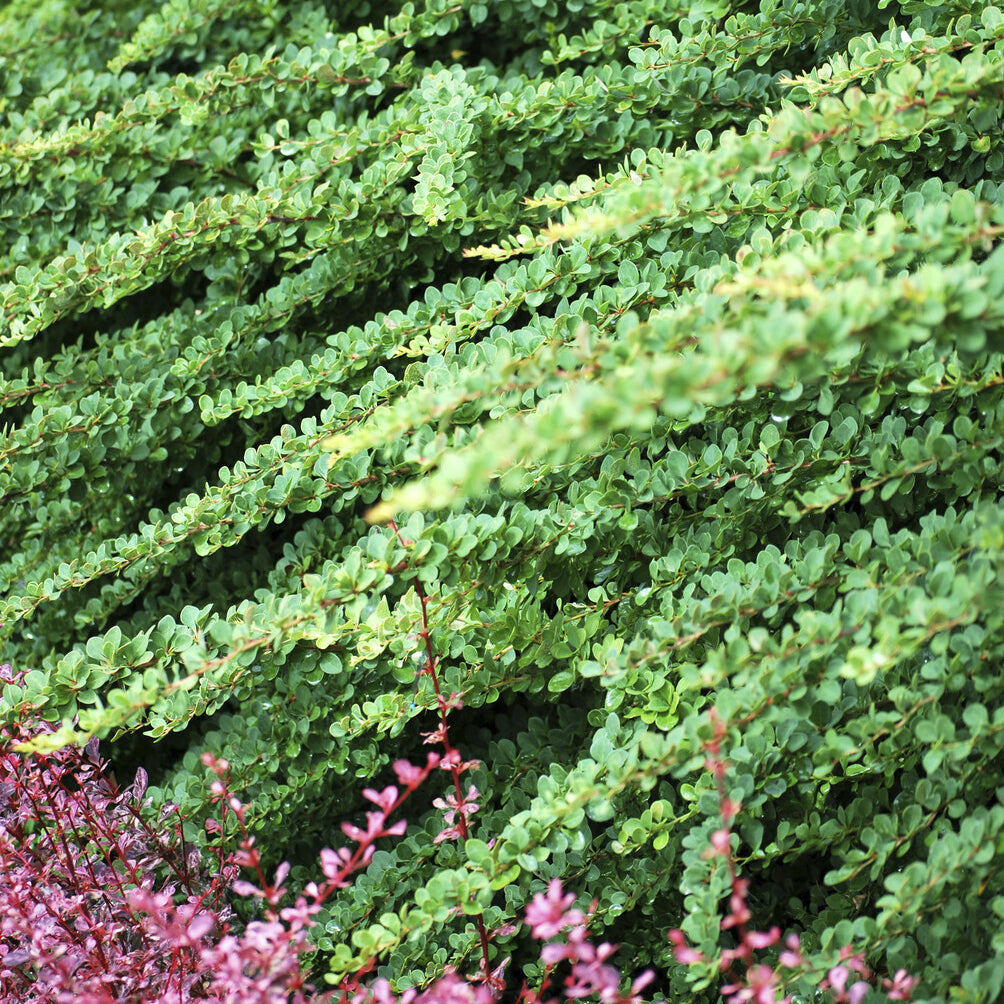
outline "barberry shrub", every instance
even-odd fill
[[[405,790],[363,791],[379,810],[369,813],[366,831],[347,823],[343,829],[359,846],[353,851],[324,849],[320,857],[324,877],[280,910],[290,865],[282,863],[271,882],[262,871],[260,854],[245,824],[246,807],[228,788],[229,764],[207,753],[202,760],[216,776],[209,789],[220,814],[206,820],[206,831],[219,837],[212,862],[184,840],[178,805],[154,806],[145,795],[147,775],[140,768],[130,788],[121,789],[99,755],[96,737],[83,748],[72,744],[43,754],[22,750],[33,738],[52,735],[52,726],[26,715],[24,721],[0,728],[0,930],[0,1004],[122,1004],[126,1002],[209,1001],[221,1004],[319,1004],[335,994],[317,994],[303,976],[300,956],[312,949],[305,936],[322,901],[371,859],[376,839],[404,832],[404,820],[388,825],[388,818],[441,761],[431,753],[423,769],[401,761],[394,765]],[[265,903],[264,916],[231,933],[233,896],[252,896]],[[2,664],[0,682],[23,684],[23,675]],[[243,868],[255,881],[239,877]]]
[[[0,714],[13,723],[29,708],[55,728],[32,740],[39,753],[98,736],[126,784],[142,765],[154,802],[178,804],[186,843],[200,844],[211,808],[201,755],[228,760],[267,874],[288,858],[290,888],[304,888],[342,820],[363,820],[362,787],[384,790],[396,760],[420,761],[448,718],[457,771],[435,774],[453,835],[432,800],[317,912],[310,979],[338,983],[368,965],[398,993],[511,960],[507,981],[539,987],[546,964],[518,918],[545,889],[575,891],[597,942],[619,943],[619,970],[657,973],[645,994],[714,999],[721,987],[766,994],[701,961],[753,947],[735,928],[737,880],[755,932],[780,932],[753,962],[776,972],[786,951],[831,967],[843,991],[916,975],[915,1000],[994,1001],[1004,985],[1002,801],[1002,402],[1004,14],[991,3],[866,0],[615,0],[113,3],[11,0],[0,12],[0,404],[3,658],[30,673],[2,687]],[[711,706],[725,723],[727,854],[716,772],[705,770]]]
[[[238,868],[220,854],[215,868],[180,835],[176,805],[153,806],[145,794],[145,772],[139,770],[129,788],[119,788],[98,753],[98,739],[92,739],[85,748],[69,746],[43,754],[18,753],[18,746],[34,737],[51,734],[52,726],[28,720],[0,728],[0,917],[0,1001],[7,1004],[78,1001],[82,1004],[114,1004],[119,1001],[185,1001],[207,997],[212,975],[200,962],[203,938],[224,929],[231,913],[227,897]],[[24,676],[4,665],[0,667],[0,681],[16,687]]]

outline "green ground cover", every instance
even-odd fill
[[[3,716],[28,701],[67,737],[98,734],[121,775],[145,766],[155,797],[177,802],[196,826],[209,810],[204,750],[227,758],[268,862],[291,859],[299,883],[397,758],[419,759],[439,720],[428,655],[448,696],[450,733],[481,796],[469,840],[436,842],[445,775],[406,809],[409,826],[320,917],[315,977],[347,974],[372,957],[398,987],[424,986],[448,965],[477,968],[479,917],[520,981],[540,973],[533,943],[512,922],[553,877],[596,908],[591,930],[618,944],[625,973],[653,967],[666,999],[715,999],[715,967],[677,963],[665,931],[679,926],[695,949],[717,958],[731,878],[723,860],[703,854],[721,821],[715,783],[704,762],[711,707],[727,722],[728,791],[741,803],[731,838],[757,924],[796,933],[821,966],[853,942],[878,974],[917,974],[916,1000],[996,1001],[1004,984],[1004,880],[1002,456],[1004,14],[986,2],[576,0],[106,3],[14,0],[0,7],[0,614],[3,661],[32,672],[0,695]]]

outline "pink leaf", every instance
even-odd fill
[[[705,956],[700,952],[688,946],[683,933],[680,929],[671,929],[668,933],[667,937],[674,947],[674,956],[678,962],[688,965],[705,961]]]
[[[386,813],[391,811],[398,796],[398,789],[393,786],[387,786],[380,792],[370,788],[364,789],[362,793],[364,797],[373,802]]]
[[[232,891],[241,896],[261,897],[265,894],[258,887],[245,880],[237,879],[231,884]]]

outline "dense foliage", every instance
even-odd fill
[[[13,0],[0,8],[0,402],[0,559],[3,660],[32,672],[3,688],[0,711],[12,722],[28,707],[63,727],[44,735],[49,747],[96,734],[124,780],[143,765],[152,798],[178,803],[196,842],[212,798],[201,755],[226,757],[269,868],[287,857],[301,886],[343,820],[363,817],[363,787],[386,784],[399,757],[417,761],[442,709],[479,801],[466,838],[441,840],[443,816],[431,800],[318,915],[314,979],[340,978],[375,959],[396,989],[426,986],[448,966],[476,970],[485,930],[493,964],[513,956],[509,979],[540,981],[538,950],[517,918],[556,879],[596,906],[589,930],[616,943],[623,972],[657,971],[650,994],[713,999],[735,862],[757,924],[799,936],[803,954],[832,962],[852,943],[879,977],[916,973],[916,1000],[994,1001],[1004,985],[1004,782],[1001,775],[1004,529],[999,493],[1003,431],[1004,13],[989,3],[870,0],[535,0],[303,3],[172,0],[164,5]],[[705,854],[721,824],[719,792],[705,762],[712,706],[726,723],[731,854]]]

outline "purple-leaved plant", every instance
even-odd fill
[[[343,830],[356,847],[321,851],[322,882],[308,884],[292,905],[281,908],[289,866],[283,863],[271,881],[264,876],[254,838],[245,827],[246,806],[230,791],[228,762],[206,754],[203,761],[215,775],[211,798],[220,806],[220,819],[207,820],[206,830],[221,837],[212,868],[198,849],[184,842],[178,807],[166,804],[156,817],[145,795],[146,775],[141,769],[132,785],[121,789],[110,777],[93,739],[86,747],[66,746],[50,754],[22,753],[17,747],[54,728],[46,722],[21,721],[0,730],[0,1004],[128,1004],[205,1001],[221,1004],[300,1004],[331,999],[336,991],[318,995],[304,979],[299,958],[312,949],[305,935],[322,901],[371,860],[377,839],[404,833],[404,820],[389,824],[389,817],[441,762],[438,754],[429,752],[424,768],[400,761],[393,766],[403,791],[394,786],[362,792],[377,808],[367,813],[366,829],[343,823]],[[238,932],[232,929],[231,895],[255,897],[264,902],[263,917]],[[240,837],[238,849],[226,851],[225,835],[232,815]],[[21,684],[24,675],[0,665],[0,683]],[[241,868],[250,871],[254,881],[239,878]]]
[[[221,821],[209,820],[206,826],[213,832],[225,832],[227,813],[233,813],[240,833],[239,849],[230,858],[235,864],[251,872],[254,880],[235,879],[230,885],[234,894],[261,899],[264,905],[264,919],[251,922],[240,935],[226,934],[214,945],[204,947],[199,958],[203,966],[214,974],[214,1000],[226,1004],[245,1004],[252,1001],[267,1004],[300,1004],[333,1000],[339,991],[319,994],[304,980],[299,958],[313,949],[306,936],[321,905],[334,891],[348,886],[351,876],[370,862],[378,839],[404,834],[406,821],[389,822],[389,818],[441,763],[438,753],[428,753],[425,767],[417,767],[403,760],[394,763],[394,771],[403,790],[391,785],[379,791],[367,788],[362,793],[376,808],[366,813],[366,829],[344,822],[341,830],[357,847],[321,850],[320,861],[324,881],[309,883],[291,906],[279,907],[289,891],[284,883],[290,868],[286,862],[280,865],[271,883],[264,874],[254,836],[248,833],[245,822],[246,807],[229,789],[229,763],[205,753],[202,760],[216,776],[211,791],[221,807]]]
[[[184,842],[177,807],[164,805],[156,817],[144,795],[147,775],[140,769],[132,785],[122,789],[110,778],[94,741],[44,754],[20,754],[17,745],[54,729],[47,722],[19,722],[0,729],[0,1004],[47,1002],[101,1004],[123,1001],[209,999],[210,973],[200,964],[199,953],[205,940],[228,926],[232,912],[224,894],[239,869],[224,858],[208,868],[198,850]],[[24,675],[0,665],[0,683],[19,684]]]
[[[540,956],[546,967],[540,988],[532,992],[524,985],[520,1000],[529,1004],[542,1004],[545,994],[550,987],[552,970],[557,963],[567,959],[571,969],[564,982],[564,996],[574,999],[596,997],[605,1004],[641,1004],[640,992],[655,978],[652,970],[645,971],[633,981],[627,994],[620,990],[621,974],[608,961],[617,948],[607,942],[594,946],[588,936],[588,921],[595,903],[587,915],[572,906],[576,896],[572,893],[565,894],[560,881],[556,879],[549,883],[546,894],[536,894],[526,910],[525,918],[533,936],[543,941],[565,932],[564,940],[544,944]]]

